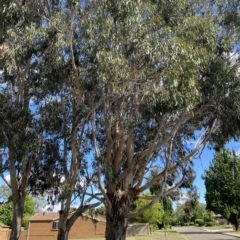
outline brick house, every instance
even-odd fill
[[[49,213],[38,213],[31,217],[29,221],[28,229],[27,234],[27,240],[56,240],[58,231],[59,223],[59,212],[51,212]],[[72,227],[69,233],[69,239],[96,238],[100,238],[105,236],[106,220],[104,216],[98,215],[93,218],[98,221],[95,225],[89,216],[85,215],[83,217],[79,217],[75,222]]]

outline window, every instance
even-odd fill
[[[58,221],[54,221],[53,224],[52,229],[59,229],[59,221],[57,220]]]

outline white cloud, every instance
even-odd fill
[[[43,207],[42,207],[41,211],[44,212],[58,212],[61,208],[61,203],[57,203],[59,204],[52,205],[48,204]]]
[[[188,199],[187,193],[181,193],[180,198],[178,202],[180,204],[184,204]]]

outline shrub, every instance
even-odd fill
[[[205,225],[210,227],[215,225],[215,223],[213,222],[205,222]]]
[[[178,226],[178,223],[174,221],[170,223],[172,224],[170,225],[174,226]]]
[[[29,220],[32,216],[30,215],[25,215],[24,217],[23,215],[22,226],[23,227],[25,228],[23,229],[27,229]]]
[[[190,222],[189,225],[190,226],[194,226],[194,222]]]
[[[199,224],[197,225],[202,226],[204,225],[204,220],[202,219],[196,219],[195,222],[195,224]]]
[[[158,226],[155,224],[150,224],[150,228],[151,232],[153,232],[157,230],[158,230]]]

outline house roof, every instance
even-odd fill
[[[37,213],[28,220],[30,221],[53,221],[59,219],[59,213],[57,212],[41,212]],[[106,220],[105,216],[97,214],[98,215],[95,215],[94,214],[93,219],[96,219],[97,221],[106,222]],[[88,214],[83,214],[83,216],[88,218],[92,218],[92,217],[93,216],[86,215]]]
[[[51,221],[55,220],[59,218],[59,213],[57,212],[40,212],[38,213],[37,213],[28,220],[31,221]]]

